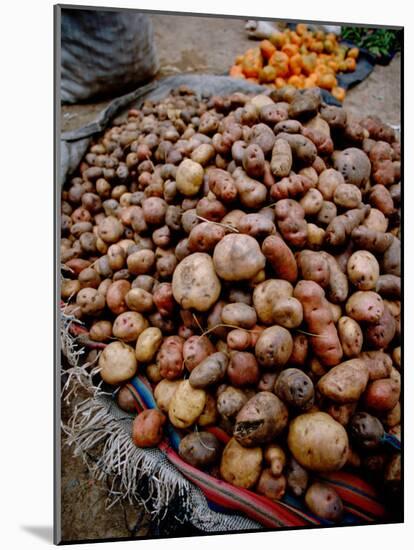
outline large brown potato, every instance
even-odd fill
[[[137,362],[134,350],[131,346],[119,341],[109,343],[102,352],[99,358],[98,365],[100,368],[100,374],[103,380],[110,384],[115,385],[130,379],[136,374],[137,368]]]
[[[265,259],[256,240],[252,236],[241,234],[231,234],[226,236],[215,246],[213,257],[214,267],[219,277],[227,281],[239,281],[253,278],[265,265]]]
[[[208,254],[202,253],[194,253],[182,260],[175,269],[172,280],[172,288],[174,299],[179,303],[182,308],[187,309],[193,308],[199,311],[207,311],[218,299],[221,289],[221,285],[214,268],[213,262]]]
[[[288,361],[293,349],[293,341],[290,332],[286,329],[280,326],[275,325],[266,329],[260,334],[255,347],[255,353],[258,361],[263,367],[275,370],[285,365]]]
[[[322,472],[339,470],[343,467],[347,459],[349,446],[347,433],[344,428],[329,415],[323,412],[304,413],[297,417],[290,423],[288,437],[288,446],[294,457],[303,467],[309,470]]]
[[[248,489],[253,487],[256,483],[260,475],[263,455],[262,451],[260,447],[246,448],[239,444],[233,437],[227,444],[223,452],[220,467],[220,474],[224,480],[236,486]]]
[[[369,379],[369,371],[364,360],[355,358],[344,362],[330,369],[319,381],[317,387],[320,392],[326,397],[338,403],[346,403],[358,401],[365,389]]]

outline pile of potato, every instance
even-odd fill
[[[335,491],[317,480],[317,474],[347,468],[372,479],[391,496],[399,491],[400,456],[383,444],[385,431],[400,438],[400,145],[393,130],[374,117],[351,121],[344,109],[323,104],[318,88],[301,91],[289,87],[253,97],[241,93],[199,99],[184,86],[159,103],[148,101],[118,121],[91,145],[76,174],[62,191],[61,294],[66,313],[82,320],[88,331],[83,343],[105,345],[98,358],[102,381],[117,391],[118,406],[128,411],[136,410],[125,383],[137,373],[145,374],[152,383],[158,409],[137,414],[131,435],[136,445],[149,448],[160,443],[167,420],[183,435],[179,451],[184,460],[234,485],[250,489],[277,501],[287,491],[303,499],[314,515],[339,522],[344,506]],[[218,425],[231,439],[224,446],[208,428]]]

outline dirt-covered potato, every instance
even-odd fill
[[[148,327],[148,322],[140,313],[132,311],[128,311],[123,313],[122,313],[115,318],[112,329],[113,335],[120,340],[127,342],[135,342],[140,334]]]
[[[293,349],[293,341],[290,332],[286,329],[280,326],[275,325],[264,330],[260,334],[255,347],[255,354],[260,365],[266,368],[274,370],[284,366],[288,361]]]
[[[260,373],[257,361],[255,357],[252,353],[240,351],[231,353],[230,358],[230,363],[227,372],[227,376],[231,384],[236,387],[252,386],[256,386],[260,377]]]
[[[203,182],[204,171],[202,165],[190,159],[184,159],[177,168],[176,179],[177,188],[179,192],[186,196],[192,196],[197,194]]]
[[[162,341],[162,333],[160,329],[156,327],[148,327],[143,330],[139,335],[136,344],[136,348],[135,350],[137,361],[141,363],[148,363],[153,360],[155,356]]]
[[[296,497],[300,497],[304,495],[308,485],[309,477],[308,472],[292,457],[290,457],[287,463],[286,468],[286,473],[287,487]]]
[[[380,268],[377,260],[373,254],[365,250],[358,250],[351,255],[347,265],[347,271],[350,282],[359,290],[365,291],[375,289],[376,287],[380,272]]]
[[[201,336],[193,335],[186,340],[183,347],[183,355],[185,367],[190,372],[205,359],[216,351],[214,346],[207,336]]]
[[[284,240],[279,235],[270,235],[262,242],[262,252],[270,264],[276,276],[281,279],[285,279],[291,283],[295,283],[298,276],[298,270],[294,254]]]
[[[271,500],[276,501],[280,500],[283,496],[285,492],[286,488],[286,479],[284,475],[274,476],[270,468],[265,468],[262,472],[256,486],[256,491],[260,494],[265,496]]]
[[[83,314],[87,315],[96,316],[100,314],[103,310],[105,306],[105,297],[101,294],[94,288],[83,288],[77,293],[76,300],[76,304],[80,309]]]
[[[182,429],[187,428],[194,424],[203,411],[206,403],[206,394],[204,390],[193,388],[188,380],[182,380],[179,384],[171,399],[168,411],[170,422],[176,427]]]
[[[110,339],[112,335],[112,323],[107,320],[98,320],[93,323],[89,332],[89,338],[94,341],[100,342],[104,342]]]
[[[227,418],[235,417],[247,401],[247,397],[241,389],[235,388],[232,386],[228,386],[218,395],[217,402],[217,408],[221,416]]]
[[[168,413],[169,408],[171,400],[179,385],[181,381],[175,380],[162,379],[156,386],[154,390],[154,397],[158,407],[162,411]]]
[[[220,473],[222,478],[233,485],[247,489],[252,488],[256,483],[259,478],[261,471],[261,465],[263,457],[263,453],[261,447],[246,448],[239,444],[236,439],[232,438],[227,444],[223,452],[220,467]]]
[[[310,485],[305,495],[305,502],[310,511],[317,516],[323,519],[336,523],[341,520],[343,513],[343,504],[338,494],[332,487],[325,483],[315,482]]]
[[[333,200],[336,205],[342,208],[348,209],[357,208],[360,204],[362,200],[362,195],[360,190],[357,186],[352,184],[345,183],[343,184],[339,184],[334,191]]]
[[[213,256],[214,268],[219,277],[226,281],[236,281],[250,279],[254,277],[265,265],[265,258],[261,251],[256,239],[248,235],[238,234],[228,234],[215,247]]]
[[[210,385],[220,382],[224,377],[226,373],[228,362],[228,358],[223,352],[217,352],[210,355],[198,364],[191,372],[189,378],[189,382],[193,388],[199,388],[203,389]]]
[[[208,254],[202,253],[195,253],[186,257],[179,263],[174,271],[172,281],[172,289],[174,298],[180,305],[183,309],[195,309],[198,311],[207,311],[218,299],[221,289],[221,285],[215,271],[212,259]],[[216,246],[215,253],[218,247],[224,242],[225,238]]]
[[[363,333],[359,324],[353,319],[346,316],[342,316],[337,323],[337,329],[344,355],[348,357],[356,357],[361,353],[363,342]]]
[[[100,368],[100,374],[103,380],[109,384],[115,385],[130,379],[136,374],[137,368],[137,362],[134,349],[130,346],[120,341],[116,341],[107,345],[99,357],[98,365]]]
[[[119,219],[113,216],[109,216],[102,219],[98,227],[98,236],[106,243],[116,243],[121,237],[125,229]]]
[[[132,424],[132,440],[136,446],[144,448],[155,447],[160,443],[163,437],[163,427],[166,421],[166,418],[164,414],[156,409],[149,409],[143,411],[136,416]]]
[[[333,401],[340,403],[346,403],[358,401],[360,397],[365,390],[367,386],[369,378],[369,372],[364,360],[356,358],[344,362],[332,368],[325,375],[320,378],[317,387],[320,393]]]
[[[170,380],[178,379],[182,374],[184,370],[183,355],[183,347],[184,339],[175,335],[166,337],[162,343],[157,355],[157,362],[159,363],[161,376]]]
[[[351,147],[333,155],[334,164],[334,168],[341,173],[346,183],[355,185],[360,188],[364,186],[369,180],[371,169],[371,164],[369,158],[362,150],[355,147]]]
[[[256,312],[254,308],[244,303],[240,302],[234,302],[236,303],[227,304],[223,309],[221,313],[221,319],[223,323],[236,326],[242,328],[246,329],[250,329],[255,326],[257,321],[257,317]]]
[[[288,142],[284,139],[278,137],[275,142],[272,151],[270,166],[272,173],[277,177],[283,177],[288,176],[291,170],[292,166],[292,151],[290,146]]]
[[[288,420],[288,412],[286,407],[282,401],[271,392],[259,392],[247,402],[239,412],[236,418],[236,423],[234,429],[234,437],[243,446],[251,447],[256,445],[271,442],[286,427]]]
[[[190,433],[181,439],[179,447],[179,455],[188,463],[199,468],[203,468],[211,465],[217,462],[220,456],[221,444],[215,435],[209,432],[197,431],[198,432]]]
[[[312,381],[301,369],[291,368],[287,369],[283,370],[277,378],[274,388],[275,394],[286,404],[291,407],[300,411],[307,411],[313,406],[315,394],[314,393],[314,387]]]
[[[365,450],[370,450],[378,448],[384,435],[384,427],[378,418],[369,414],[369,413],[360,411],[353,415],[350,420],[349,427],[349,432],[352,442],[359,447]]]
[[[348,298],[345,308],[347,315],[358,322],[364,321],[370,323],[375,323],[379,321],[384,312],[384,303],[380,295],[375,292],[369,291],[357,291]]]
[[[296,460],[305,468],[309,470],[322,472],[339,470],[343,467],[347,459],[349,446],[348,441],[348,437],[345,429],[328,414],[323,412],[313,412],[300,415],[293,420],[289,425],[288,444],[290,450]]]

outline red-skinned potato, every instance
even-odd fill
[[[163,427],[166,421],[165,415],[161,412],[155,409],[149,409],[143,411],[137,415],[132,424],[132,440],[136,446],[144,448],[155,447],[161,442],[163,435]]]
[[[127,311],[116,317],[112,329],[113,335],[120,340],[127,342],[135,342],[140,334],[148,327],[148,321],[139,313],[131,311]]]
[[[271,235],[264,240],[262,246],[262,251],[268,261],[272,267],[277,277],[281,279],[284,279],[292,283],[296,282],[298,275],[298,271],[296,261],[292,251],[280,236],[275,235]]]
[[[276,369],[283,366],[287,363],[292,352],[293,344],[292,338],[290,332],[284,328],[276,325],[265,329],[260,334],[255,347],[255,354],[260,365],[269,369]]]
[[[161,376],[170,380],[174,380],[178,378],[182,375],[184,369],[183,358],[183,346],[184,340],[178,336],[168,336],[162,343],[157,355],[157,362],[159,363]]]
[[[227,370],[227,377],[230,383],[235,387],[254,386],[258,383],[260,377],[260,373],[257,361],[254,355],[251,353],[240,351],[231,353],[229,366]]]
[[[260,494],[265,496],[271,500],[276,501],[281,500],[284,495],[286,488],[286,478],[282,475],[275,477],[272,473],[270,469],[264,469],[261,474],[256,487],[256,491]]]
[[[216,351],[214,346],[207,336],[203,336],[193,335],[184,342],[183,349],[183,358],[186,369],[191,372],[193,369],[205,359]]]
[[[106,301],[107,305],[111,312],[117,315],[127,311],[127,306],[125,300],[126,295],[130,291],[131,287],[130,282],[124,279],[115,281],[111,284],[107,291],[106,297]]]
[[[317,516],[329,521],[338,522],[341,520],[343,513],[343,504],[337,492],[330,486],[326,484],[317,482],[310,485],[306,493],[305,498],[306,504],[312,513],[313,513]]]

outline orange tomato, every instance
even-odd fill
[[[342,102],[345,98],[346,92],[344,88],[337,86],[336,86],[332,88],[331,92],[332,94],[337,100]]]
[[[314,33],[315,38],[320,41],[325,39],[325,33],[321,30],[319,30]]]
[[[346,66],[348,71],[353,72],[351,71],[355,71],[356,67],[356,62],[355,58],[347,57],[345,60]]]
[[[263,68],[263,62],[260,50],[259,48],[252,48],[247,50],[243,58],[242,67],[244,75],[249,78],[258,78],[260,70]]]
[[[324,89],[331,90],[332,88],[337,86],[337,81],[334,75],[325,73],[326,74],[319,74],[317,79],[316,82],[317,86]]]
[[[310,75],[315,69],[317,61],[317,57],[315,53],[309,53],[311,54],[303,55],[302,58],[302,69],[305,74],[306,75]]]
[[[275,80],[275,84],[277,89],[284,88],[282,87],[286,86],[286,82],[285,79],[281,78],[282,77],[277,77]]]
[[[334,72],[338,72],[339,69],[339,65],[335,60],[331,59],[329,61],[328,59],[327,66],[330,67]]]
[[[241,65],[233,65],[230,69],[229,74],[231,77],[240,78],[245,78],[243,73]]]
[[[269,83],[275,81],[276,77],[276,68],[270,65],[267,65],[260,71],[259,76],[259,81],[262,83]]]
[[[296,33],[298,36],[302,36],[306,33],[308,29],[307,30],[307,25],[302,23],[298,23],[296,26]]]
[[[314,73],[306,78],[305,77],[304,87],[307,88],[312,88],[316,86],[317,75]]]
[[[264,40],[260,42],[260,50],[263,57],[266,60],[270,59],[270,58],[276,50],[276,47],[269,41],[271,40]]]
[[[301,43],[301,38],[297,33],[292,31],[290,34],[290,40],[292,44],[295,44],[299,46]]]
[[[313,40],[309,47],[310,51],[313,51],[317,53],[322,53],[324,48],[323,43],[322,41],[318,40]]]
[[[324,51],[328,53],[332,53],[334,50],[335,45],[334,44],[331,40],[327,39],[325,39],[324,43],[323,41]]]
[[[288,40],[286,35],[283,33],[276,31],[276,32],[272,34],[269,38],[270,42],[275,46],[280,49],[283,45],[287,43]]]
[[[289,59],[285,52],[280,51],[276,51],[272,56],[269,61],[269,65],[275,67],[276,71],[276,77],[280,76],[281,77],[286,77],[289,73]]]
[[[300,89],[304,88],[305,82],[305,77],[302,75],[293,75],[287,80],[288,84]]]
[[[347,57],[357,59],[359,55],[359,49],[356,47],[349,49],[347,53]]]
[[[297,44],[285,44],[281,49],[287,56],[291,57],[299,52],[299,48]]]
[[[290,72],[294,75],[300,75],[302,71],[302,56],[298,53],[294,55],[289,59]]]

